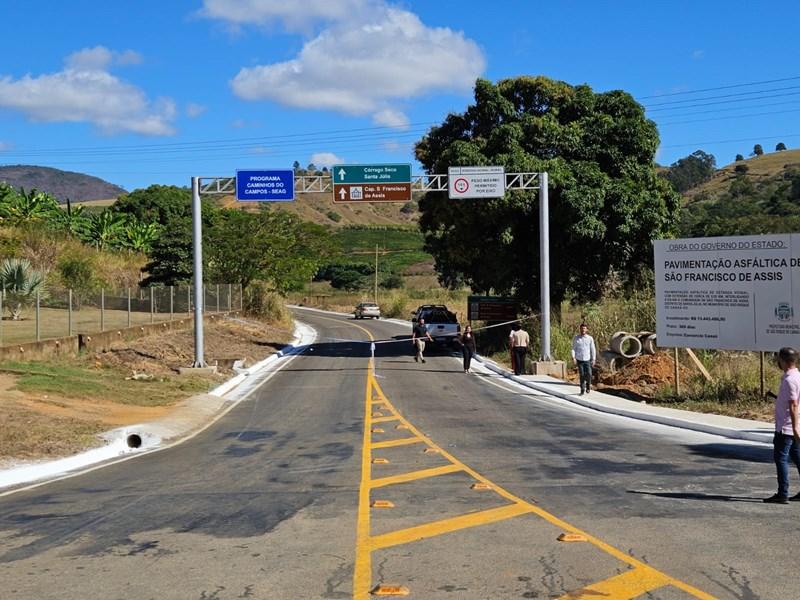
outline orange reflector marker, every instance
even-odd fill
[[[425,448],[422,452],[427,454],[430,453],[439,453],[441,452],[440,449],[436,448]]]
[[[385,500],[374,500],[370,506],[374,508],[394,508],[395,506],[391,501]]]
[[[370,593],[376,596],[407,596],[410,594],[410,590],[406,586],[392,585],[377,585]]]
[[[565,542],[586,542],[587,538],[582,534],[570,533],[563,533],[558,536],[557,540]]]
[[[373,414],[372,412],[372,417],[375,418],[382,417],[384,416],[383,413],[378,412],[374,412]]]
[[[470,489],[477,490],[491,490],[492,486],[486,483],[480,482],[473,484]]]
[[[406,425],[404,424],[399,424],[395,426],[396,431],[397,430],[408,429],[410,428]]]
[[[389,460],[385,458],[374,458],[372,461],[373,464],[389,464]]]
[[[385,432],[384,429],[380,428],[374,428],[370,431],[373,433],[383,433]]]

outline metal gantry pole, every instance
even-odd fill
[[[204,354],[203,307],[205,299],[203,293],[202,232],[202,219],[199,183],[199,177],[192,177],[192,213],[193,235],[194,271],[194,286],[195,296],[194,317],[195,321],[194,325],[195,353],[193,367],[198,368],[205,367]]]
[[[549,269],[550,265],[549,248],[549,206],[548,183],[548,173],[544,172],[539,174],[539,219],[540,241],[540,297],[541,319],[541,359],[545,361],[551,360],[550,334],[550,276]]]

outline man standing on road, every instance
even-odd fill
[[[423,355],[425,348],[425,337],[432,342],[433,340],[425,325],[424,319],[420,318],[414,326],[412,330],[412,343],[415,347],[415,355],[414,360],[417,362],[421,361],[422,363],[426,362]]]
[[[572,343],[572,358],[579,372],[580,388],[580,395],[589,392],[591,387],[593,369],[596,363],[596,346],[593,337],[588,334],[588,327],[584,322],[580,326],[580,334],[574,337]]]
[[[800,373],[797,368],[798,353],[793,348],[785,347],[780,349],[777,359],[778,365],[784,372],[775,404],[775,432],[773,442],[774,447],[773,454],[777,470],[778,490],[776,494],[762,501],[768,503],[787,504],[789,500],[789,460],[793,461],[800,474],[800,419],[798,415],[798,405],[800,401]],[[790,497],[792,501],[800,500],[800,493]]]
[[[511,339],[514,358],[514,369],[515,375],[521,375],[525,373],[525,359],[530,341],[529,335],[519,324],[515,324]]]

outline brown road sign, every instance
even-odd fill
[[[334,202],[338,203],[345,202],[409,202],[412,198],[412,194],[411,183],[390,183],[372,184],[363,183],[359,184],[334,184]]]

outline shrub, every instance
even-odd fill
[[[99,282],[95,275],[94,262],[93,257],[85,255],[83,256],[72,255],[63,257],[57,265],[57,270],[63,286],[73,291],[76,310],[80,310],[83,300],[88,296],[96,292],[100,287]]]
[[[327,217],[331,220],[338,223],[342,220],[342,216],[338,213],[336,212],[331,210],[326,213]]]
[[[33,269],[29,261],[22,259],[5,259],[0,266],[0,288],[5,294],[7,307],[13,320],[19,320],[23,309],[31,304],[37,292],[43,293],[45,278],[42,273]]]
[[[250,284],[244,291],[244,308],[247,315],[274,323],[285,325],[289,325],[293,322],[291,316],[285,305],[285,298],[270,289],[266,282],[256,281]]]

